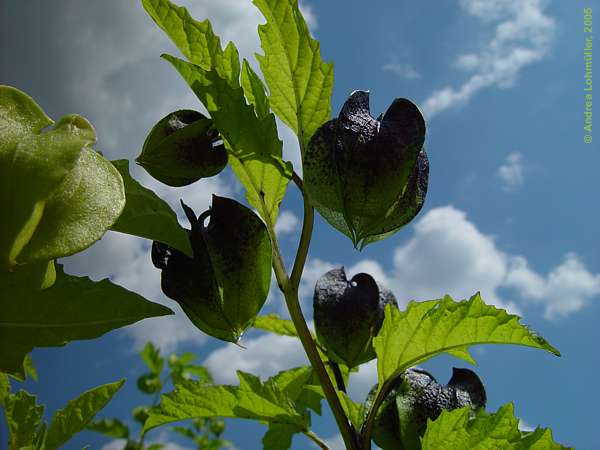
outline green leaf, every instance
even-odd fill
[[[112,230],[165,243],[191,256],[192,252],[188,237],[185,231],[179,224],[175,213],[166,202],[159,197],[152,191],[139,184],[129,173],[129,162],[125,160],[117,160],[112,162],[122,176],[125,185],[126,205],[121,215],[117,221],[111,228]]]
[[[417,303],[410,302],[406,311],[402,312],[394,308],[386,307],[384,322],[380,332],[374,339],[374,347],[377,354],[379,386],[399,375],[403,370],[427,360],[438,354],[459,349],[462,353],[469,345],[482,344],[512,344],[544,349],[558,356],[559,352],[541,337],[525,326],[519,323],[519,318],[493,306],[485,305],[478,292],[469,300],[455,302],[448,295],[444,299]]]
[[[223,52],[219,39],[213,32],[209,21],[196,22],[184,8],[176,6],[167,0],[142,0],[143,7],[172,40],[189,62],[167,55],[163,55],[179,72],[205,106],[223,139],[229,154],[229,163],[247,191],[247,198],[250,203],[271,226],[275,225],[279,207],[292,174],[291,164],[282,162],[282,144],[278,137],[274,116],[270,114],[264,115],[264,105],[258,107],[258,117],[253,106],[247,104],[239,78],[240,72],[239,57],[234,45],[230,43]],[[259,95],[258,90],[247,91],[248,98]]]
[[[480,412],[474,420],[470,420],[470,408],[457,409],[453,411],[443,411],[435,421],[428,421],[427,429],[422,439],[422,450],[450,450],[461,448],[475,450],[500,449],[523,450],[558,450],[566,448],[553,441],[551,430],[538,428],[533,432],[522,435],[518,427],[518,420],[514,415],[512,402],[501,407],[496,413],[491,414]]]
[[[137,378],[137,388],[142,392],[146,394],[153,394],[157,393],[162,390],[162,383],[160,379],[159,374],[152,373],[148,373],[141,376]]]
[[[62,118],[50,131],[41,131],[54,123],[28,95],[17,89],[7,86],[0,86],[0,204],[4,210],[10,212],[0,223],[0,266],[1,270],[14,266],[19,255],[34,234],[44,213],[48,197],[61,183],[76,164],[82,148],[95,142],[95,133],[92,126],[82,117],[73,115]]]
[[[4,406],[5,400],[5,399],[10,393],[10,385],[8,377],[8,375],[3,373],[0,373],[0,406]]]
[[[185,8],[175,5],[167,0],[142,0],[143,7],[156,23],[169,37],[186,58],[195,64],[208,69],[216,65],[222,58],[222,51],[219,37],[215,35],[208,19],[200,22],[193,19]]]
[[[270,105],[273,110],[299,137],[302,143],[306,144],[317,128],[329,119],[331,110],[330,101],[333,84],[333,64],[324,63],[321,58],[319,42],[311,38],[307,25],[299,9],[297,0],[252,0],[267,20],[266,24],[259,26],[259,34],[265,55],[256,55],[270,92]]]
[[[237,84],[232,86],[228,80],[220,76],[217,70],[207,70],[170,55],[163,55],[178,71],[207,109],[223,138],[229,153],[229,163],[247,191],[247,199],[251,205],[255,207],[270,226],[274,226],[278,214],[279,206],[284,197],[288,182],[291,178],[291,166],[281,160],[282,144],[278,137],[274,117],[271,113],[263,118],[257,117],[253,107],[247,104],[241,87]]]
[[[18,260],[24,262],[44,261],[74,254],[85,249],[102,237],[104,233],[118,218],[125,205],[125,195],[123,181],[118,171],[100,154],[89,148],[83,148],[75,166],[46,200],[43,214],[32,238],[19,255]]]
[[[242,64],[241,83],[246,97],[249,103],[254,106],[255,111],[259,119],[261,119],[268,116],[270,112],[269,101],[266,94],[264,85],[262,81],[246,60],[244,59]]]
[[[216,175],[224,169],[227,163],[227,153],[222,144],[216,145],[220,138],[218,133],[213,126],[212,121],[200,113],[192,110],[180,110],[168,114],[154,126],[145,140],[142,151],[136,160],[151,176],[165,184],[176,187],[189,185],[200,179]]]
[[[33,361],[30,354],[29,354],[25,356],[23,363],[23,368],[26,374],[27,375],[37,382],[38,380],[38,376],[37,371],[33,364]]]
[[[9,435],[8,445],[10,450],[15,450],[32,445],[35,443],[39,426],[41,421],[44,409],[44,405],[37,405],[36,397],[22,390],[14,394],[10,395],[5,398],[4,408]]]
[[[238,371],[241,386],[214,386],[192,381],[188,381],[176,386],[176,390],[163,396],[160,405],[150,411],[150,415],[144,426],[143,433],[162,424],[201,417],[225,417],[250,419],[292,425],[301,430],[306,429],[305,417],[296,410],[291,399],[272,379],[264,383],[252,375]]]
[[[298,431],[297,427],[285,424],[269,423],[268,425],[268,429],[262,439],[263,450],[288,450],[291,446],[293,437]]]
[[[144,347],[140,354],[141,358],[152,373],[158,375],[162,372],[164,365],[164,359],[160,355],[160,350],[156,347],[150,342],[147,342]]]
[[[48,428],[46,442],[46,450],[52,450],[57,449],[65,443],[74,435],[85,428],[86,426],[100,410],[104,408],[114,395],[121,387],[126,380],[120,380],[120,381],[96,387],[83,393],[78,397],[70,401],[65,408],[57,411],[54,415]]]
[[[127,425],[118,418],[106,418],[99,420],[90,422],[86,427],[86,429],[98,432],[108,436],[118,438],[125,439],[129,439],[129,429]]]
[[[50,288],[40,291],[32,291],[16,288],[11,291],[3,291],[0,297],[0,309],[2,313],[0,320],[0,370],[9,373],[19,373],[22,369],[23,359],[34,347],[61,346],[72,340],[93,339],[111,330],[136,322],[145,318],[172,314],[171,310],[161,305],[150,302],[138,295],[106,280],[95,282],[86,277],[77,277],[65,274],[58,264],[56,283]]]
[[[338,397],[345,413],[348,418],[355,428],[356,430],[360,430],[365,414],[363,405],[355,402],[345,393],[341,391],[337,391]]]
[[[296,337],[298,336],[297,332],[293,323],[291,320],[284,319],[275,313],[270,313],[270,314],[258,316],[253,323],[253,327],[259,329],[276,334],[280,335]]]

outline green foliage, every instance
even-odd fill
[[[96,140],[95,132],[91,124],[81,116],[73,115],[65,116],[49,131],[41,131],[54,123],[28,95],[9,86],[0,86],[0,200],[3,210],[10,211],[0,224],[0,271],[13,270],[17,264],[45,262],[83,250],[99,239],[106,230],[114,223],[124,206],[125,200],[122,179],[116,170],[101,156],[89,148]],[[37,288],[52,285],[51,279]]]
[[[93,418],[110,400],[123,384],[124,380],[117,382],[100,386],[85,392],[75,399],[71,400],[65,408],[56,412],[53,416],[48,428],[42,418],[44,410],[44,405],[38,405],[36,397],[22,390],[14,394],[7,395],[4,399],[4,409],[9,432],[8,450],[16,450],[25,448],[51,450],[58,449],[86,426]]]
[[[58,449],[75,434],[84,429],[85,427],[93,418],[110,400],[118,390],[122,387],[124,380],[121,381],[96,387],[90,390],[85,392],[75,399],[71,400],[65,408],[57,411],[54,415],[47,430],[46,441],[46,449],[51,450]]]
[[[140,375],[136,386],[142,393],[154,396],[154,402],[149,405],[141,405],[132,409],[132,416],[142,427],[148,418],[150,409],[156,405],[163,388],[169,382],[174,385],[192,380],[202,383],[212,382],[212,377],[206,368],[193,364],[196,355],[189,353],[180,354],[173,353],[165,358],[160,354],[160,350],[149,341],[139,354],[149,371]],[[172,431],[191,440],[197,446],[198,450],[217,450],[230,447],[229,442],[221,438],[225,428],[224,422],[218,419],[206,418],[196,418],[192,423],[185,426],[176,426],[171,428]],[[163,448],[163,444],[157,443],[145,445],[143,433],[136,439],[125,421],[116,418],[104,418],[87,424],[87,429],[114,438],[126,439],[125,450],[150,450]]]
[[[135,161],[158,180],[170,186],[183,186],[191,184],[202,178],[214,176],[223,170],[227,163],[227,153],[222,144],[216,145],[220,138],[210,119],[198,112],[190,110],[179,110],[167,115],[156,124],[147,137],[140,155]]]
[[[425,361],[438,354],[457,348],[464,349],[468,346],[479,344],[510,344],[528,346],[546,350],[558,356],[559,352],[541,337],[520,323],[517,316],[509,314],[505,311],[485,304],[478,293],[469,300],[455,302],[448,295],[444,299],[417,303],[410,302],[406,311],[402,312],[390,307],[386,308],[384,322],[380,332],[374,340],[374,346],[378,359],[378,376],[380,386],[388,382],[405,369]]]
[[[302,147],[306,145],[312,135],[330,116],[330,101],[333,85],[333,64],[322,62],[319,43],[311,37],[307,26],[296,1],[264,0],[252,0],[267,20],[266,24],[259,26],[259,34],[264,55],[256,55],[270,92],[269,99],[271,108],[298,136]]]
[[[183,230],[170,206],[131,177],[127,160],[109,162],[91,148],[97,139],[92,125],[80,116],[68,115],[48,130],[53,123],[30,97],[15,88],[0,86],[0,205],[10,213],[0,224],[0,372],[0,396],[10,433],[9,449],[56,449],[84,427],[111,437],[126,439],[126,450],[159,450],[163,444],[145,444],[145,433],[161,425],[191,419],[186,426],[175,425],[170,430],[191,440],[198,449],[217,449],[230,446],[222,437],[225,424],[219,417],[256,420],[269,426],[262,443],[266,450],[289,450],[294,434],[302,433],[325,450],[326,444],[311,431],[312,411],[320,415],[322,398],[327,399],[348,450],[370,450],[373,437],[384,449],[409,450],[455,448],[559,449],[548,430],[520,433],[510,403],[494,414],[484,413],[485,389],[474,371],[456,368],[447,386],[438,385],[430,374],[411,367],[444,352],[474,363],[468,347],[477,344],[519,344],[559,354],[548,342],[520,323],[518,317],[484,303],[479,294],[458,303],[450,298],[409,304],[405,311],[397,310],[394,295],[365,273],[348,281],[342,268],[326,273],[315,288],[315,324],[319,340],[307,327],[297,296],[312,232],[315,209],[358,248],[386,238],[410,222],[423,206],[428,184],[428,161],[423,147],[426,126],[418,107],[406,99],[396,99],[380,119],[371,118],[367,91],[354,91],[336,119],[329,120],[334,66],[321,60],[319,43],[311,37],[296,0],[252,0],[267,20],[258,30],[264,55],[256,55],[263,75],[256,73],[246,59],[241,63],[233,42],[223,49],[208,20],[199,22],[168,0],[141,0],[143,7],[186,59],[164,54],[203,104],[211,118],[190,110],[178,110],[161,119],[149,133],[137,162],[158,180],[171,186],[183,186],[220,173],[228,163],[246,190],[246,198],[260,216],[234,200],[214,196],[212,208],[198,216],[182,202],[192,230]],[[155,401],[134,408],[131,415],[143,428],[136,440],[126,422],[112,417],[90,422],[121,386],[123,381],[88,390],[55,414],[48,428],[42,419],[43,407],[26,391],[11,394],[8,373],[21,380],[36,373],[27,354],[35,347],[63,345],[72,340],[89,339],[144,318],[170,314],[169,310],[109,282],[67,275],[53,260],[82,251],[109,229],[153,240],[151,260],[161,272],[163,292],[180,304],[192,322],[201,330],[220,339],[236,343],[249,327],[300,339],[312,365],[283,371],[265,381],[238,370],[239,386],[217,385],[190,352],[165,358],[150,342],[139,355],[149,370],[137,378],[137,388]],[[305,220],[291,274],[287,273],[274,228],[288,184],[293,178],[304,199]],[[355,403],[345,393],[351,371],[376,356],[379,382],[363,404]],[[297,134],[305,180],[284,160],[273,112]],[[257,317],[270,288],[272,266],[292,320],[269,314]],[[166,386],[175,390],[160,397]]]
[[[65,274],[62,270],[62,266],[58,265],[56,283],[50,288],[40,291],[30,291],[23,287],[15,288],[10,295],[0,297],[0,309],[3,313],[0,329],[0,372],[23,374],[23,359],[34,347],[61,346],[72,340],[93,339],[111,330],[136,322],[145,318],[167,315],[172,313],[169,309],[161,305],[149,302],[138,295],[106,280],[95,282],[86,277],[77,277]]]
[[[123,211],[116,223],[112,226],[111,230],[162,242],[176,248],[186,254],[191,256],[192,252],[190,243],[187,234],[179,224],[175,213],[164,200],[158,197],[155,193],[139,184],[129,173],[129,162],[125,160],[111,161],[121,175],[124,181],[127,202]]]
[[[469,408],[463,408],[448,412],[442,412],[439,418],[428,424],[422,443],[422,450],[450,450],[461,448],[475,450],[486,450],[491,448],[521,450],[558,450],[567,448],[553,441],[552,434],[549,429],[538,428],[532,432],[521,432],[518,427],[518,420],[514,415],[512,402],[503,406],[495,413],[489,413],[481,412],[472,420]]]
[[[193,20],[185,9],[174,5],[167,0],[142,0],[144,7],[159,26],[165,31],[189,62],[169,55],[163,55],[178,71],[207,109],[229,152],[229,163],[247,190],[247,199],[259,212],[261,216],[271,227],[275,224],[279,208],[291,175],[291,167],[281,161],[282,145],[278,137],[273,114],[264,115],[264,101],[258,116],[253,106],[247,104],[239,78],[241,72],[238,52],[231,42],[223,52],[219,39],[213,32],[209,21],[199,22]],[[254,83],[250,96],[255,99],[260,95],[255,89],[258,85]]]
[[[293,323],[291,320],[283,319],[275,313],[270,313],[270,314],[258,316],[253,323],[253,327],[259,329],[280,335],[297,337],[298,335]]]

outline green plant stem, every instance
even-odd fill
[[[391,379],[382,385],[373,402],[361,429],[362,450],[371,450],[371,440],[376,414],[382,403],[387,396],[393,384]]]
[[[304,434],[314,442],[319,447],[324,450],[329,450],[329,448],[326,443],[313,432],[310,430],[304,432]]]
[[[306,196],[304,196],[305,215],[303,223],[303,228],[293,270],[294,282],[288,277],[273,227],[267,224],[271,234],[273,253],[273,268],[280,288],[284,296],[288,310],[309,361],[318,377],[346,446],[347,450],[358,450],[355,435],[341,405],[338,396],[318,351],[300,307],[298,295],[298,287],[308,252],[311,237],[314,218],[314,211]]]

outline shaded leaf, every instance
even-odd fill
[[[108,436],[124,439],[129,439],[129,427],[123,422],[117,418],[105,418],[100,420],[91,422],[85,427],[89,430],[98,432]]]
[[[8,86],[0,86],[0,203],[5,211],[11,211],[0,222],[0,269],[4,270],[15,265],[17,258],[32,237],[43,215],[47,198],[61,183],[77,162],[82,147],[93,144],[96,138],[93,128],[83,117],[73,115],[62,118],[51,131],[41,131],[54,123],[42,110],[31,97],[19,90]]]
[[[4,406],[4,402],[5,398],[9,395],[10,391],[10,385],[8,377],[9,376],[3,373],[0,373],[0,406]]]
[[[117,160],[112,162],[122,176],[125,185],[126,203],[124,210],[117,221],[111,228],[112,230],[165,243],[189,255],[193,253],[185,230],[178,223],[176,214],[167,203],[150,190],[139,184],[129,173],[129,162],[125,160]]]
[[[85,249],[102,237],[105,231],[114,224],[125,206],[125,195],[123,181],[119,173],[108,160],[93,150],[85,147],[81,149],[79,158],[73,168],[46,200],[43,215],[31,239],[18,256],[18,260],[23,262],[44,261],[74,254]]]
[[[30,354],[29,354],[25,356],[23,363],[23,368],[26,374],[27,375],[33,379],[34,381],[38,381],[38,376],[37,371],[34,365],[33,366],[33,361]]]
[[[2,315],[0,322],[0,371],[15,373],[22,371],[23,358],[35,347],[61,346],[72,340],[93,339],[111,330],[136,322],[145,318],[166,315],[172,313],[168,308],[148,301],[136,294],[106,280],[95,282],[86,277],[77,277],[65,274],[59,264],[56,282],[52,287],[39,292],[17,289],[6,295],[0,296],[0,308]]]
[[[269,423],[267,432],[265,434],[262,438],[263,450],[287,450],[291,447],[293,436],[299,431],[297,427],[291,425],[274,423]]]
[[[111,399],[114,395],[121,387],[125,380],[96,387],[85,392],[68,403],[65,408],[58,410],[54,415],[48,428],[45,449],[50,450],[58,449],[74,435],[85,428],[86,426],[93,418]]]
[[[259,34],[264,55],[256,55],[270,92],[269,100],[272,110],[299,136],[301,143],[306,144],[317,128],[330,118],[330,101],[333,84],[333,64],[324,63],[321,58],[319,43],[311,37],[305,21],[300,11],[296,0],[252,0],[267,20],[266,24],[259,25]]]
[[[37,405],[37,397],[21,390],[15,394],[11,394],[4,399],[4,409],[9,435],[8,445],[10,450],[15,450],[32,445],[36,442],[37,433],[40,425],[44,409],[44,405]]]
[[[164,364],[164,359],[160,355],[160,350],[156,347],[150,342],[147,342],[144,347],[140,354],[141,357],[150,371],[154,374],[158,375],[162,372]]]

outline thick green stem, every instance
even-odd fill
[[[273,248],[273,268],[280,288],[284,295],[287,307],[305,352],[313,369],[317,375],[344,441],[348,450],[359,450],[356,440],[356,435],[345,414],[335,389],[320,356],[301,309],[298,296],[298,288],[307,256],[314,222],[314,211],[306,195],[304,195],[304,208],[305,206],[303,225],[300,241],[292,272],[292,279],[288,277],[275,234],[273,228],[269,225]]]

